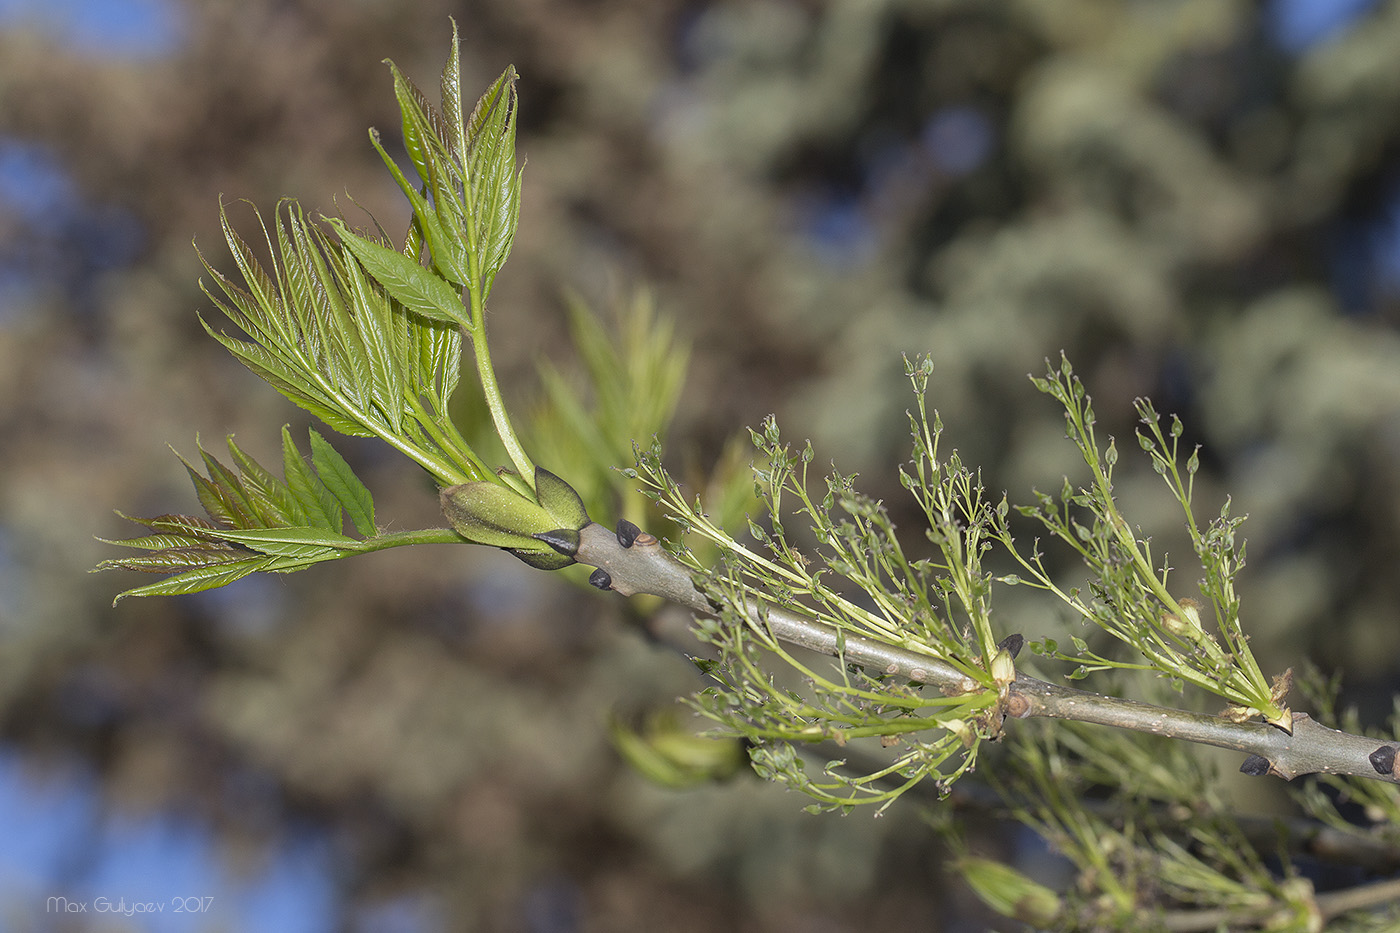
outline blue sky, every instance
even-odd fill
[[[1300,52],[1343,31],[1357,18],[1375,6],[1377,0],[1272,0],[1270,13],[1272,32],[1276,42],[1288,52]]]
[[[177,48],[182,37],[181,5],[168,0],[0,0],[0,28],[17,25],[32,25],[43,29],[77,50],[101,55],[135,57],[164,55]]]
[[[260,870],[247,878],[236,875],[223,864],[212,834],[201,822],[165,813],[135,815],[103,809],[98,779],[81,762],[28,763],[15,751],[0,749],[0,896],[0,915],[54,919],[82,904],[87,922],[111,920],[111,926],[151,933],[185,933],[207,929],[275,930],[279,933],[329,933],[339,927],[332,857],[327,841],[311,829],[276,847]],[[104,930],[100,922],[85,929]]]

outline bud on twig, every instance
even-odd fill
[[[511,488],[492,482],[476,481],[444,488],[439,495],[443,511],[455,531],[474,543],[504,548],[537,569],[554,570],[573,564],[578,547],[578,531],[590,522],[581,499],[567,482],[539,466],[535,471],[535,501]]]

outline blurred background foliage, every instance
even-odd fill
[[[666,622],[481,549],[416,547],[183,599],[110,601],[130,580],[84,573],[110,551],[92,539],[127,532],[111,511],[192,511],[193,495],[168,443],[189,454],[197,431],[275,460],[279,424],[305,420],[200,331],[196,241],[217,256],[219,196],[269,206],[289,194],[316,212],[363,205],[392,231],[408,216],[363,131],[398,132],[385,57],[431,87],[454,15],[462,27],[464,87],[471,97],[511,62],[520,70],[526,190],[515,250],[492,295],[494,351],[511,399],[542,398],[536,363],[550,360],[556,387],[582,364],[569,351],[569,289],[597,308],[628,305],[640,284],[694,345],[668,450],[679,471],[717,461],[730,434],[768,414],[902,510],[894,465],[907,456],[901,352],[930,351],[938,367],[929,391],[955,442],[992,490],[1053,487],[1074,467],[1058,413],[1024,379],[1063,348],[1095,396],[1102,429],[1126,437],[1137,394],[1182,417],[1202,451],[1204,512],[1232,493],[1251,543],[1242,596],[1255,650],[1269,672],[1310,659],[1343,672],[1366,722],[1379,720],[1400,675],[1400,84],[1400,3],[1285,0],[760,0],[173,0],[0,7],[0,736],[20,816],[71,785],[90,797],[83,819],[35,823],[48,862],[5,855],[0,907],[11,929],[41,929],[44,897],[102,892],[92,845],[119,846],[120,826],[157,825],[206,836],[231,892],[288,858],[310,867],[287,896],[315,902],[290,929],[618,930],[980,929],[986,921],[944,874],[943,853],[912,808],[880,821],[805,816],[800,799],[746,777],[691,793],[649,788],[608,746],[607,722],[696,689],[690,666],[637,632]],[[367,443],[337,439],[393,528],[437,524],[436,496],[412,466]],[[1177,554],[1168,496],[1129,444],[1118,474],[1127,509]],[[229,896],[200,929],[260,928],[252,901]],[[1001,623],[1036,638],[1059,621],[1004,596]]]

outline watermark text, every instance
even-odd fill
[[[129,917],[141,914],[154,914],[207,913],[213,908],[214,898],[196,896],[167,898],[159,900],[140,900],[123,898],[98,897],[88,901],[60,896],[50,896],[46,902],[46,913],[61,913],[118,914]]]

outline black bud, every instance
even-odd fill
[[[566,554],[558,553],[553,550],[531,550],[512,548],[506,550],[533,568],[549,571],[557,570],[571,565],[575,562],[574,558]]]
[[[641,529],[636,525],[625,519],[622,519],[617,522],[616,531],[617,540],[623,548],[630,548],[641,533]]]
[[[998,643],[998,649],[1007,649],[1012,659],[1015,659],[1025,644],[1025,638],[1021,633],[1016,633],[1008,636]]]
[[[1379,747],[1368,756],[1369,761],[1377,773],[1386,776],[1395,776],[1395,766],[1397,754],[1396,746],[1384,745]]]
[[[577,554],[580,541],[579,531],[572,529],[561,528],[549,531],[536,533],[531,536],[549,545],[552,549],[561,554],[572,557]]]
[[[1255,755],[1250,755],[1244,762],[1239,769],[1241,773],[1250,776],[1261,776],[1266,775],[1269,771],[1271,766],[1269,760],[1263,756]]]
[[[611,577],[604,569],[598,568],[593,571],[589,578],[590,585],[605,591],[611,589]]]

